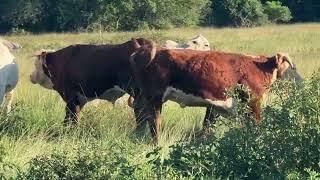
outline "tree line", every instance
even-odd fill
[[[251,27],[271,23],[312,22],[320,20],[320,1],[316,0],[280,0],[276,1],[262,0],[119,0],[16,0],[0,0],[0,32],[17,32],[21,31],[40,32],[89,31],[119,31],[146,29],[166,29],[174,27],[183,27],[200,25],[205,26],[222,26]]]

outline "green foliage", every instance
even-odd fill
[[[3,26],[3,28],[9,28],[7,29],[17,28],[28,29],[34,27],[34,25],[40,22],[41,20],[43,5],[42,1],[38,0],[6,0],[2,0],[0,3],[0,26]]]
[[[319,1],[311,0],[277,0],[279,1],[283,4],[289,8],[292,13],[293,18],[292,21],[297,22],[310,22],[312,21],[319,22],[320,18],[320,10]],[[262,3],[264,3],[271,0],[261,0]]]
[[[238,27],[250,27],[260,25],[266,22],[267,19],[265,14],[263,12],[262,3],[258,0],[215,0],[217,1],[213,1],[213,24],[220,25],[232,25]]]
[[[161,156],[158,155],[160,150],[153,151],[154,158],[151,162],[153,163],[154,169],[159,171],[157,176],[170,175],[175,178],[184,177],[216,177],[224,179],[228,178],[272,179],[279,179],[298,177],[319,177],[320,167],[319,161],[320,157],[320,70],[310,80],[301,85],[296,85],[289,82],[278,82],[275,86],[273,91],[276,95],[275,102],[272,107],[268,106],[265,110],[263,116],[263,123],[258,126],[254,126],[250,123],[253,119],[249,115],[245,126],[238,128],[232,128],[221,137],[217,139],[213,137],[200,143],[181,143],[171,146],[171,150],[167,159],[161,161]]]
[[[161,154],[161,148],[158,148],[151,152],[147,154],[147,157],[152,159],[148,162],[153,165],[153,169],[158,177],[159,178],[168,179],[176,177],[189,177],[198,178],[206,176],[214,176],[212,169],[214,168],[215,162],[215,143],[211,140],[206,141],[202,141],[187,143],[181,143],[174,145],[170,146],[170,150],[169,157],[163,160]]]
[[[269,21],[274,22],[272,23],[283,22],[287,22],[291,20],[292,18],[291,13],[288,7],[287,6],[283,6],[281,2],[277,1],[267,1],[265,5],[264,6],[264,13],[267,14]]]
[[[137,168],[136,166],[131,164],[127,159],[125,151],[126,150],[118,147],[108,148],[103,148],[99,146],[94,145],[92,146],[82,146],[75,150],[75,154],[71,154],[67,152],[57,151],[52,154],[39,156],[34,158],[29,162],[29,166],[26,172],[22,172],[18,174],[18,179],[116,179],[120,178],[131,179],[135,179],[133,174]]]
[[[0,24],[5,25],[11,28],[21,28],[30,31],[81,31],[86,30],[93,31],[97,30],[104,31],[127,30],[148,29],[159,29],[172,27],[191,26],[197,25],[201,23],[203,19],[209,11],[209,0],[122,0],[124,1],[112,0],[105,1],[99,0],[46,0],[42,1],[36,0],[29,0],[25,1],[19,0],[4,0],[4,4],[0,8],[5,11],[0,11],[1,19]]]

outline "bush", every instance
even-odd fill
[[[189,26],[195,25],[199,24],[208,11],[204,8],[209,4],[209,0],[141,0],[126,0],[119,2],[120,1],[105,2],[101,2],[99,6],[99,13],[94,14],[90,19],[91,24],[97,24],[105,30],[131,30],[151,28],[160,29],[172,27]]]
[[[0,9],[0,26],[4,26],[8,30],[14,28],[29,29],[33,27],[38,23],[41,21],[42,15],[43,5],[42,1],[38,0],[11,0],[9,1],[5,0],[5,2],[1,2]]]
[[[253,179],[274,179],[318,177],[320,172],[320,166],[319,162],[320,156],[320,84],[320,70],[313,77],[302,85],[298,85],[288,82],[279,82],[274,85],[273,92],[276,96],[275,101],[271,106],[267,106],[263,114],[263,120],[262,124],[258,126],[253,126],[250,122],[253,120],[249,115],[245,126],[238,128],[232,128],[221,137],[217,139],[214,137],[199,143],[182,143],[172,146],[168,158],[161,161],[159,148],[153,152],[154,158],[151,162],[157,172],[157,175],[162,177],[165,175],[171,178],[189,177],[211,177],[225,179],[229,178],[234,179],[242,179],[246,178]]]
[[[174,27],[199,25],[209,11],[209,0],[125,0],[121,1],[115,0],[104,1],[96,0],[46,0],[42,1],[36,0],[29,0],[25,1],[19,0],[3,0],[6,2],[0,3],[0,14],[1,16],[0,25],[6,28],[7,31],[13,28],[23,29],[27,31],[80,31],[87,30],[91,31],[96,30],[106,31],[125,30],[133,30],[150,28],[160,29]]]
[[[133,175],[137,168],[136,166],[131,164],[127,159],[126,154],[124,149],[120,149],[114,148],[108,149],[96,146],[87,147],[83,146],[76,149],[75,154],[71,154],[67,152],[62,152],[57,151],[52,154],[39,156],[34,158],[29,162],[29,166],[26,172],[21,172],[18,175],[18,179],[120,179],[136,179]]]
[[[271,22],[275,23],[282,22],[289,22],[292,18],[291,13],[288,7],[287,6],[283,6],[281,2],[277,1],[267,1],[263,9],[264,9],[264,13],[268,16],[268,20]]]
[[[213,12],[212,23],[219,26],[228,25],[230,25],[238,27],[251,27],[260,25],[266,22],[267,21],[267,17],[266,16],[263,12],[263,8],[261,2],[258,0],[215,0],[217,1],[213,1]]]

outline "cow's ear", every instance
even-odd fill
[[[137,40],[138,39],[132,38],[132,44],[134,48],[135,49],[139,49],[141,46]]]
[[[38,57],[45,56],[47,53],[47,51],[42,49],[33,53],[33,56]]]
[[[286,62],[292,67],[290,68],[294,68],[294,66],[291,59],[287,53],[277,53],[276,55],[276,59],[277,67],[279,67],[285,62]]]

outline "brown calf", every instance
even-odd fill
[[[131,57],[130,62],[135,74],[135,78],[141,89],[142,97],[146,99],[147,106],[143,111],[148,114],[146,119],[149,123],[154,139],[157,143],[159,137],[160,125],[160,117],[162,104],[168,100],[174,101],[183,106],[194,106],[207,107],[206,116],[204,122],[204,130],[206,131],[212,118],[210,115],[212,108],[220,114],[227,114],[235,108],[235,100],[225,96],[226,90],[241,84],[249,88],[252,97],[249,104],[255,114],[258,123],[260,121],[261,105],[262,100],[268,92],[272,83],[278,78],[283,77],[286,70],[294,67],[291,60],[287,54],[279,53],[272,57],[258,56],[253,56],[231,53],[209,51],[205,52],[182,49],[167,50],[169,49],[156,49],[156,46],[152,43],[147,46],[141,45],[136,40],[136,47],[140,47]],[[156,51],[156,55],[152,59],[154,52]]]

